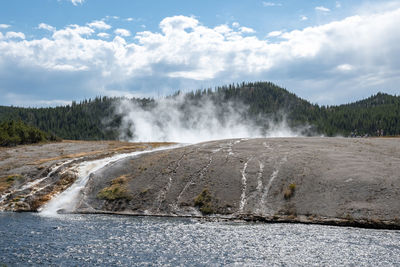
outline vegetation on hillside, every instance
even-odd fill
[[[328,136],[340,135],[345,136],[379,136],[383,135],[387,136],[400,135],[400,97],[381,93],[364,100],[349,104],[336,106],[320,106],[309,102],[298,97],[294,94],[270,82],[257,82],[251,83],[233,84],[212,89],[200,90],[188,93],[184,97],[185,101],[180,108],[185,111],[185,105],[192,105],[207,98],[214,102],[217,107],[222,107],[224,103],[229,102],[239,105],[243,104],[249,108],[246,113],[242,115],[244,120],[251,120],[258,124],[263,125],[266,119],[278,122],[285,118],[290,127],[307,125],[311,126],[307,134],[322,134]],[[122,116],[116,113],[115,109],[121,98],[98,97],[94,99],[85,100],[79,103],[74,102],[70,105],[51,108],[24,108],[0,106],[0,121],[13,120],[19,120],[64,139],[87,140],[114,140],[119,138],[119,130],[122,120]],[[134,98],[129,100],[145,109],[151,109],[156,103],[155,99],[141,98],[143,99]],[[177,93],[167,98],[178,98],[181,93]],[[219,112],[224,112],[223,108]]]
[[[320,118],[316,123],[321,131],[323,133],[330,136],[338,134],[345,136],[352,136],[350,135],[362,136],[366,135],[373,136],[395,136],[400,135],[400,96],[394,96],[382,93],[379,93],[364,100],[349,104],[337,106],[325,107],[320,108]]]
[[[44,132],[32,126],[26,124],[21,121],[8,120],[0,123],[0,146],[12,146],[24,144],[29,144],[47,141],[56,141],[57,137],[53,135]]]

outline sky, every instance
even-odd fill
[[[98,96],[157,97],[166,96],[178,90],[187,91],[240,82],[261,81],[270,81],[313,103],[324,105],[344,104],[365,98],[380,92],[398,95],[400,91],[400,1],[326,0],[291,0],[271,1],[249,0],[244,1],[228,0],[157,1],[148,0],[2,0],[0,6],[0,105],[35,107],[63,105]]]

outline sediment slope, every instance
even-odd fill
[[[243,139],[214,141],[172,149],[154,152],[120,160],[92,174],[81,196],[76,212],[89,213],[116,213],[120,214],[211,217],[235,219],[335,224],[382,228],[400,228],[400,138],[368,138],[364,139],[330,138],[263,138],[261,139]],[[19,190],[5,198],[1,206],[13,210],[35,210],[49,199],[34,196],[26,197],[27,192]],[[56,184],[69,179],[61,179],[68,171],[69,163],[64,160],[71,160],[72,156],[56,161],[46,161],[30,169],[39,173],[38,166],[43,166],[42,175],[35,174],[37,178],[53,170],[52,179],[41,181],[50,181]],[[28,146],[13,152],[17,156],[22,158],[30,153],[37,153]],[[4,173],[4,165],[11,159],[7,159],[0,164],[0,172]],[[26,166],[7,171],[24,170],[25,174],[29,171]],[[44,145],[38,150],[45,154],[48,145]],[[102,149],[95,143],[90,142],[98,151]],[[73,150],[75,143],[69,143],[68,148]],[[53,167],[58,163],[62,168],[58,169]],[[91,160],[87,156],[79,160]]]
[[[0,210],[15,211],[35,211],[50,200],[54,196],[70,187],[76,180],[78,174],[76,168],[81,162],[90,161],[114,156],[120,154],[146,150],[156,148],[160,146],[171,145],[170,143],[134,143],[111,141],[65,141],[61,142],[19,146],[11,148],[0,148]]]
[[[198,144],[176,149],[157,152],[144,155],[138,158],[127,158],[97,173],[90,178],[78,211],[83,212],[114,212],[119,213],[188,216],[216,215],[221,217],[271,221],[292,221],[393,228],[400,227],[400,139],[294,138],[275,138],[271,139],[249,139],[216,141]]]

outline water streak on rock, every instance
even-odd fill
[[[90,161],[86,161],[72,167],[71,170],[77,170],[78,174],[78,178],[73,185],[52,199],[44,206],[40,208],[40,214],[46,216],[57,216],[58,212],[68,212],[66,213],[74,212],[79,201],[81,196],[81,192],[84,188],[89,179],[90,175],[101,169],[118,161],[124,158],[137,156],[154,151],[169,149],[172,147],[163,147],[152,150],[142,151],[120,154],[107,158],[96,160]]]
[[[251,158],[246,161],[248,162],[245,162],[244,166],[241,172],[242,178],[242,191],[240,201],[239,212],[243,212],[244,206],[245,206],[247,201],[246,196],[247,182],[246,171],[248,164],[252,158]]]

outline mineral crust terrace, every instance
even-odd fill
[[[315,223],[378,228],[400,229],[400,138],[260,138],[248,139],[218,140],[143,154],[137,157],[127,157],[94,173],[81,193],[76,212],[140,215],[177,216],[250,220],[254,221]],[[149,149],[172,144],[158,143],[86,142],[65,142],[0,149],[0,209],[16,211],[35,211],[57,193],[69,187],[76,179],[76,173],[69,171],[70,166],[77,163],[122,153]]]

